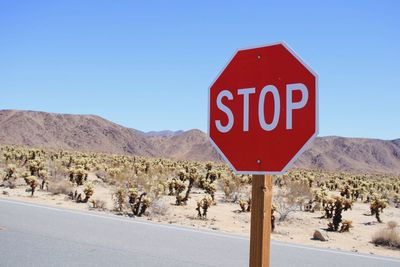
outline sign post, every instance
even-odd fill
[[[272,175],[253,175],[252,180],[252,195],[251,218],[250,247],[250,267],[269,266],[270,250],[271,217],[272,197]]]
[[[237,51],[209,89],[209,115],[208,132],[211,143],[230,167],[238,174],[252,174],[252,199],[251,214],[250,267],[269,267],[271,220],[272,194],[272,175],[284,173],[316,137],[318,133],[318,101],[317,76],[284,42]]]

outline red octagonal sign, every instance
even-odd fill
[[[213,145],[236,173],[259,174],[276,174],[283,173],[295,160],[318,134],[318,103],[317,76],[284,42],[270,45],[238,51],[209,89],[209,136]]]

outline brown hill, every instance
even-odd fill
[[[306,168],[315,168],[327,170],[337,170],[363,172],[383,172],[400,174],[400,144],[399,140],[388,141],[375,139],[353,138],[333,137],[327,137],[317,138],[310,147],[296,162],[294,166]]]
[[[148,156],[153,156],[154,149],[142,135],[119,125],[106,120],[98,116],[90,115],[79,115],[59,114],[31,111],[1,110],[0,113],[0,144],[11,144],[31,146],[35,147],[58,148],[74,150],[117,153],[121,153],[138,154]]]
[[[154,135],[147,138],[157,149],[158,154],[168,157],[177,158],[177,159],[194,160],[206,161],[211,160],[220,160],[220,158],[216,151],[213,149],[208,140],[206,134],[199,130],[196,129],[192,130],[173,135],[164,136]]]
[[[220,158],[210,144],[205,133],[198,130],[192,130],[184,132],[174,132],[164,131],[160,133],[154,132],[150,134],[124,127],[94,115],[78,115],[58,114],[30,111],[2,110],[0,114],[0,144],[13,144],[37,147],[58,148],[74,150],[131,154],[147,156],[154,156],[188,160],[219,160]],[[309,168],[337,171],[368,172],[387,172],[400,174],[400,139],[389,141],[373,139],[369,139],[334,137],[320,137],[310,147],[298,160],[295,165],[296,167]]]

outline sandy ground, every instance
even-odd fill
[[[375,246],[371,242],[372,235],[380,229],[385,227],[385,224],[379,224],[374,217],[364,215],[369,213],[369,204],[355,203],[353,209],[343,213],[343,218],[353,220],[353,227],[349,233],[342,233],[324,232],[329,220],[321,219],[322,212],[311,213],[298,211],[290,214],[288,219],[282,223],[277,220],[275,231],[272,235],[272,239],[304,245],[370,254],[375,254],[400,258],[400,250],[393,250],[388,248]],[[206,220],[197,218],[196,201],[203,196],[202,191],[194,190],[187,205],[177,207],[173,196],[165,196],[157,201],[158,208],[149,208],[149,215],[139,218],[143,220],[150,220],[156,222],[173,224],[237,234],[249,237],[250,227],[250,212],[240,212],[238,204],[223,202],[223,192],[217,192],[216,199],[218,204],[211,207]],[[58,207],[87,211],[92,209],[90,203],[76,203],[64,195],[54,195],[46,191],[36,190],[34,198],[26,191],[27,187],[22,179],[16,189],[0,188],[0,198],[7,199],[12,199]],[[111,196],[114,189],[97,179],[94,175],[88,176],[96,188],[92,199],[105,201],[106,213],[114,213],[114,202]],[[395,221],[400,224],[400,209],[389,207],[384,210],[381,217],[384,222]],[[330,241],[324,242],[313,240],[312,236],[316,228],[328,235]],[[83,187],[77,189],[82,191]]]

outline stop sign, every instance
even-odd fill
[[[306,147],[318,134],[318,103],[317,76],[284,42],[270,45],[238,51],[233,57],[209,89],[209,135],[211,142],[220,154],[236,173],[257,174],[279,174],[285,172]]]

